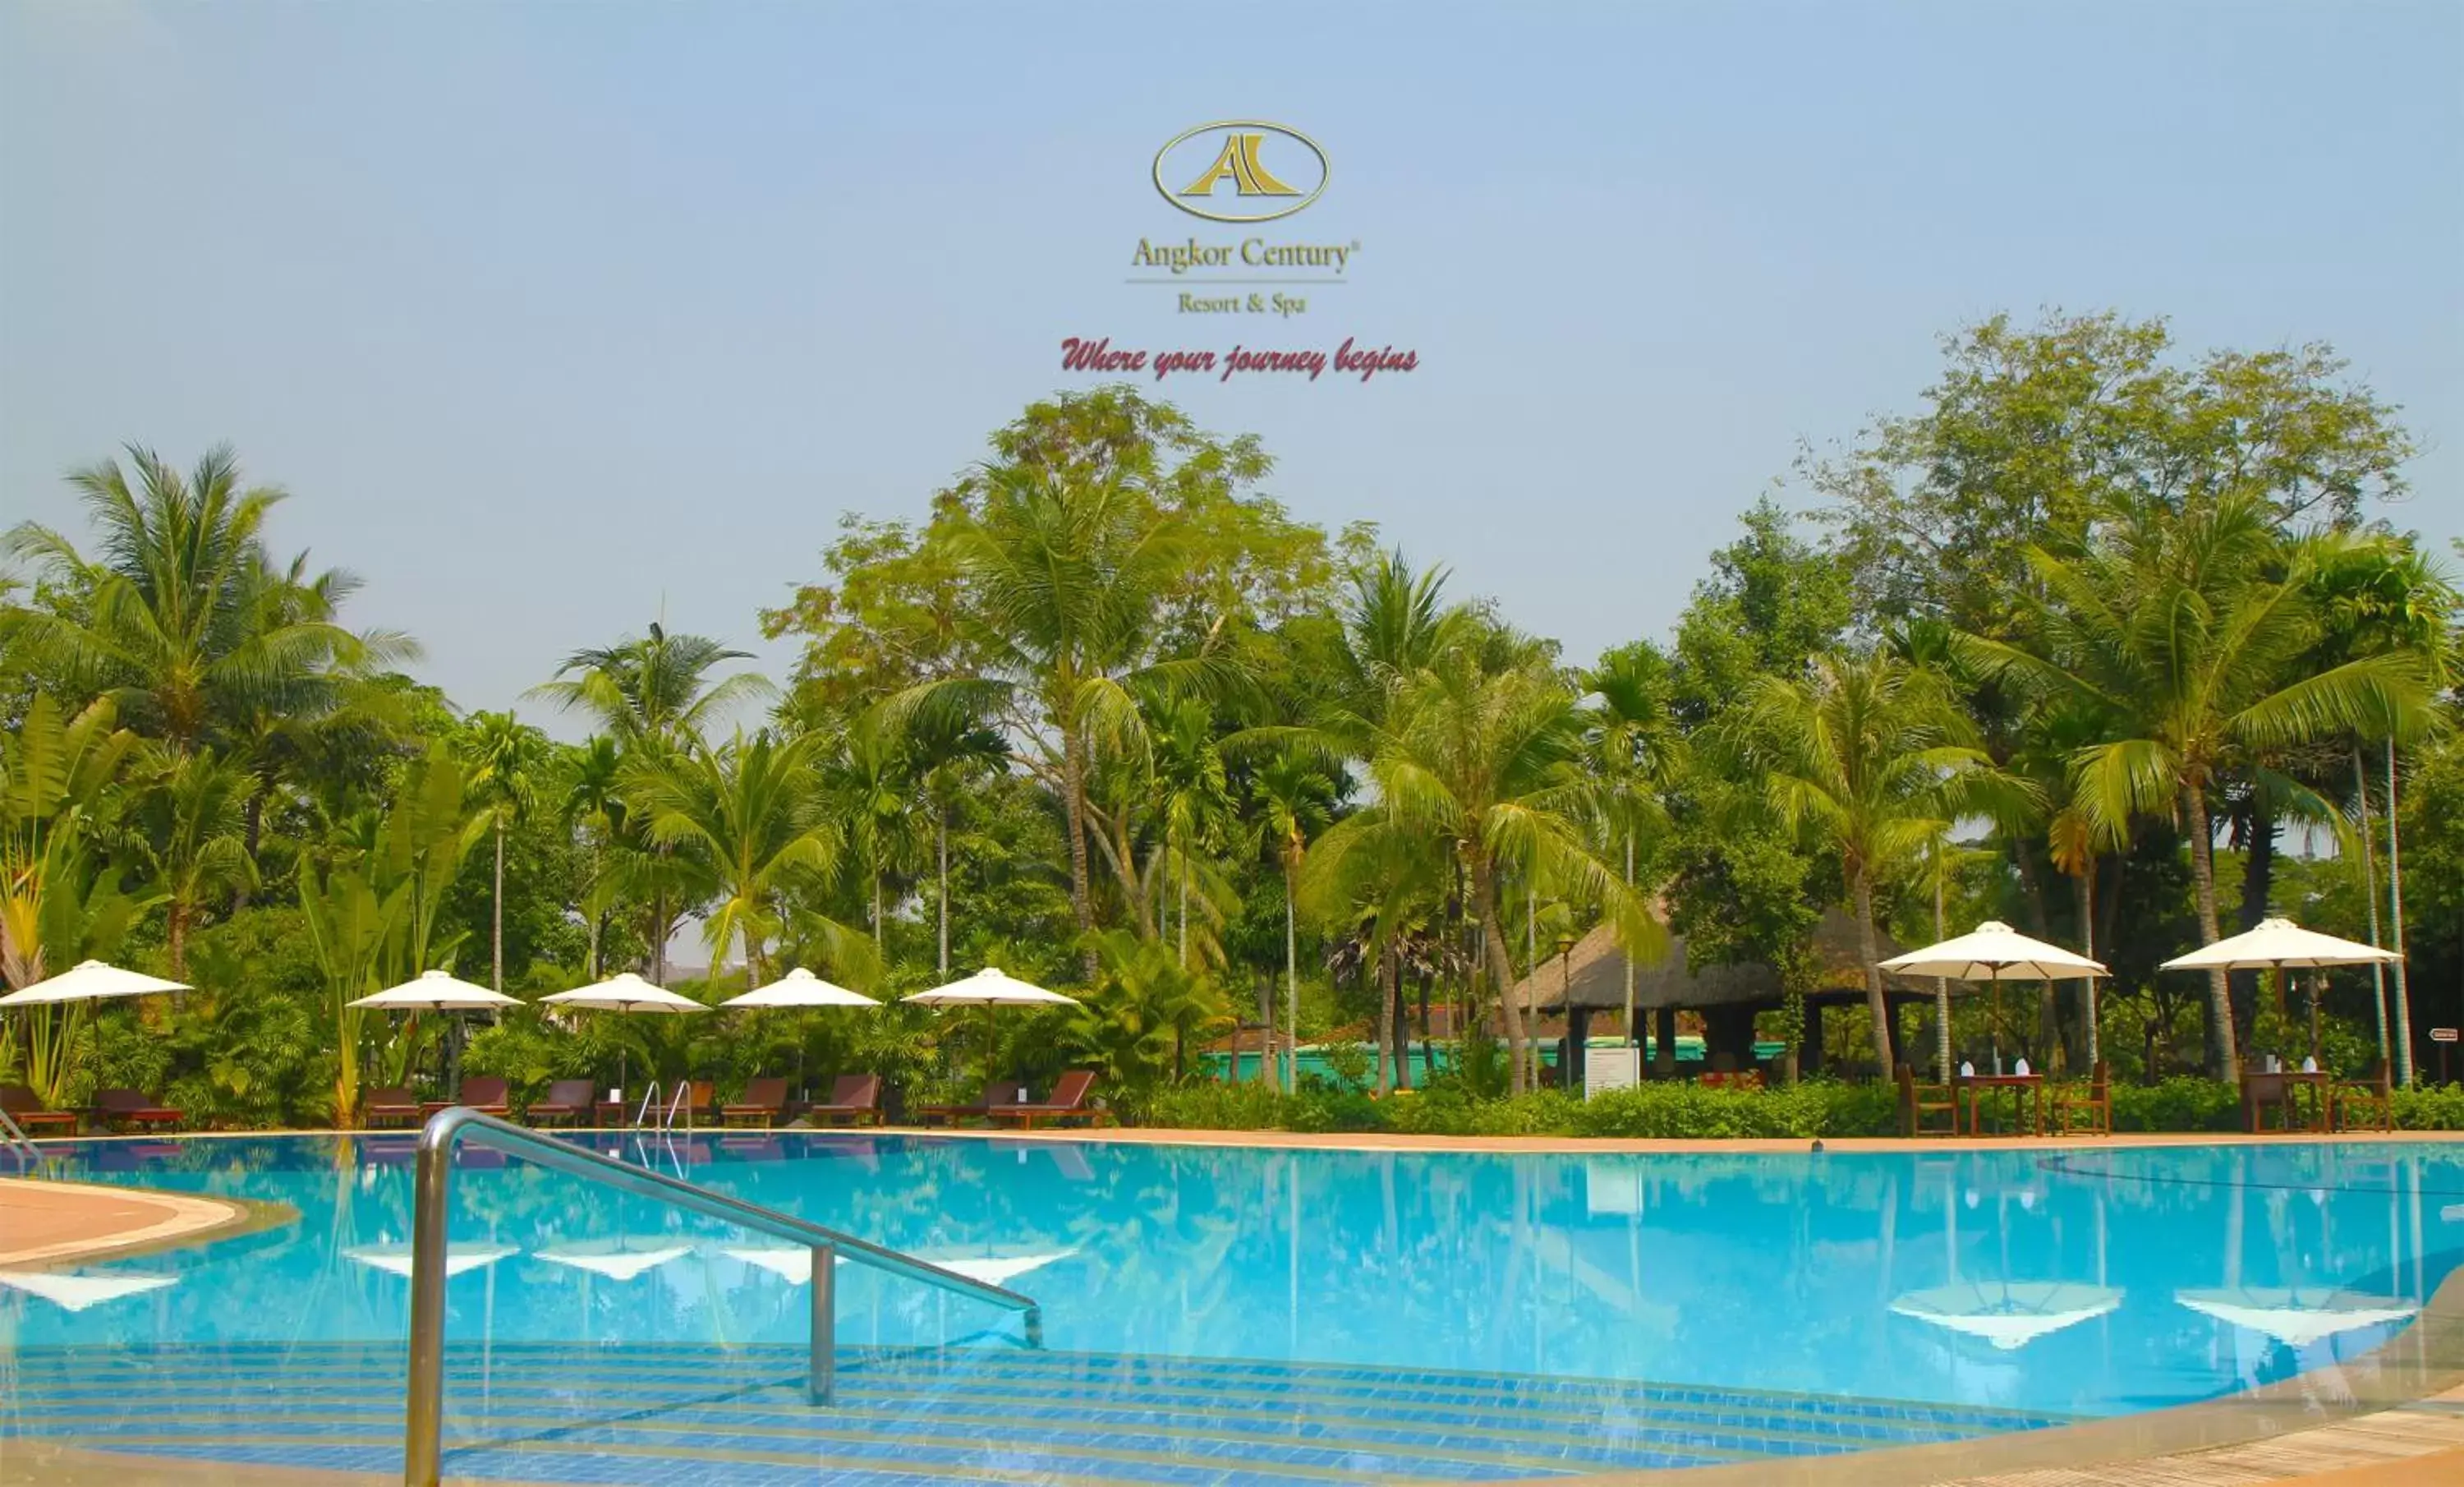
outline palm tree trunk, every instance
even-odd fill
[[[1409,1090],[1414,1086],[1410,1069],[1411,1036],[1412,1032],[1409,1008],[1404,988],[1401,965],[1398,961],[1391,989],[1391,1009],[1396,1045],[1396,1073],[1395,1087],[1398,1090]]]
[[[1947,1084],[1951,1076],[1952,1043],[1949,996],[1947,978],[1937,976],[1936,981],[1935,1013],[1936,1021],[1935,1034],[1938,1081]],[[1933,843],[1936,937],[1937,942],[1947,939],[1947,886],[1941,859],[1942,842],[1938,836]]]
[[[2360,813],[2360,834],[2364,858],[2368,918],[2369,943],[2375,948],[2381,946],[2381,926],[2375,867],[2372,823],[2365,760],[2360,744],[2354,744],[2353,757]],[[2392,1070],[2385,972],[2383,965],[2374,963],[2371,967],[2373,986],[2373,1006],[2381,1066]]]
[[[940,976],[945,982],[949,975],[949,893],[947,822],[947,811],[945,808],[936,813],[936,840],[938,885],[938,970]]]
[[[1494,983],[1507,1034],[1511,1094],[1519,1096],[1527,1092],[1527,1039],[1524,1022],[1513,997],[1514,980],[1491,867],[1485,854],[1475,855],[1470,865],[1475,904],[1488,971]]]
[[[2189,827],[2195,896],[2203,944],[2213,944],[2220,937],[2213,868],[2211,824],[2204,793],[2205,779],[2194,777],[2184,783],[2183,791]],[[2211,1077],[2229,1080],[2234,1077],[2237,1054],[2227,974],[2219,968],[2210,972],[2207,1039]]]
[[[1643,1040],[1636,1027],[1637,972],[1632,952],[1620,950],[1624,969],[1623,1010],[1626,1034],[1631,1045],[1637,1050],[1636,1058],[1639,1066]],[[1632,833],[1628,832],[1625,839],[1624,881],[1629,890],[1633,887],[1635,845]]]
[[[1273,1076],[1273,1047],[1275,1024],[1273,989],[1270,979],[1260,983],[1259,1006],[1260,1010],[1261,1040],[1256,1082],[1265,1083]]]
[[[2386,744],[2388,805],[2387,815],[2389,866],[2390,928],[2393,949],[2401,958],[2405,950],[2405,928],[2402,894],[2396,746],[2391,737]],[[2405,961],[2400,958],[2391,965],[2394,1009],[2392,1035],[2396,1082],[2409,1088],[2413,1080],[2407,969]]]
[[[166,914],[166,936],[171,976],[175,980],[184,978],[186,967],[185,952],[187,927],[190,911],[184,896],[174,895],[169,902]]]
[[[492,909],[492,989],[501,993],[503,986],[503,955],[502,912],[504,861],[504,821],[500,812],[495,822],[494,880]]]
[[[1179,919],[1177,953],[1179,965],[1184,969],[1188,968],[1189,898],[1189,874],[1185,852],[1179,855],[1178,910]]]
[[[1378,1008],[1375,1034],[1377,1045],[1377,1061],[1375,1084],[1375,1093],[1382,1097],[1392,1090],[1390,1062],[1394,1026],[1395,974],[1393,946],[1388,945],[1379,952],[1375,980]]]
[[[871,864],[870,878],[870,909],[873,932],[877,952],[882,949],[884,941],[881,878],[877,858]]]
[[[1292,1043],[1292,1054],[1281,1081],[1286,1093],[1291,1093],[1296,1085],[1297,1045],[1297,976],[1295,895],[1296,891],[1296,872],[1288,860],[1285,867],[1287,910],[1287,1034]]]
[[[1871,883],[1861,862],[1852,870],[1852,885],[1859,937],[1860,956],[1868,996],[1868,1004],[1879,1068],[1884,1079],[1891,1077],[1895,1068],[1888,1007],[1880,967],[1879,943],[1873,921]]]
[[[1085,836],[1084,768],[1081,741],[1072,723],[1065,720],[1062,727],[1064,761],[1065,827],[1070,860],[1070,889],[1072,908],[1078,929],[1083,936],[1093,928],[1087,843]],[[1091,946],[1081,951],[1086,982],[1091,986],[1098,977],[1097,956]]]
[[[2095,880],[2096,855],[2092,850],[2086,856],[2079,883],[2080,918],[2084,955],[2091,960],[2096,958],[2095,908],[2096,902]],[[2082,1005],[2084,1023],[2084,1046],[2087,1069],[2091,1074],[2101,1057],[2101,1039],[2096,978],[2092,975],[2082,979]]]

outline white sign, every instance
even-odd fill
[[[2430,1037],[2433,1042],[2446,1043],[2456,1043],[2459,1037],[2459,1029],[2451,1027],[2430,1029]]]
[[[1585,1070],[1584,1092],[1587,1099],[1603,1091],[1632,1087],[1638,1083],[1639,1076],[1639,1050],[1627,1044],[1608,1048],[1593,1047],[1585,1051]]]

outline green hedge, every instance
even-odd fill
[[[1188,1129],[1375,1132],[1450,1136],[1541,1136],[1647,1139],[1815,1138],[1897,1134],[1896,1095],[1891,1086],[1810,1079],[1793,1087],[1755,1091],[1712,1088],[1690,1082],[1651,1082],[1582,1101],[1554,1090],[1516,1098],[1479,1099],[1461,1081],[1443,1078],[1426,1091],[1378,1099],[1319,1085],[1287,1095],[1261,1083],[1197,1083],[1156,1093],[1140,1123]],[[2119,1084],[2112,1087],[2115,1129],[2138,1132],[2233,1131],[2239,1127],[2239,1097],[2233,1084],[2179,1076],[2152,1086]],[[2464,1131],[2464,1084],[2397,1091],[2395,1120],[2405,1129]]]

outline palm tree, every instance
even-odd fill
[[[1283,872],[1286,904],[1287,994],[1287,1034],[1297,1045],[1297,906],[1300,872],[1307,858],[1310,840],[1331,821],[1337,791],[1335,781],[1301,753],[1288,752],[1271,759],[1257,770],[1250,784],[1251,802],[1259,813],[1262,837]],[[1283,1082],[1288,1092],[1292,1082],[1288,1073]],[[1262,1052],[1262,1076],[1266,1054]]]
[[[334,618],[359,580],[337,569],[310,576],[303,557],[278,568],[264,549],[264,518],[285,494],[266,486],[243,489],[237,462],[229,447],[213,448],[186,477],[149,451],[130,446],[136,484],[116,460],[78,470],[70,476],[99,535],[101,557],[90,561],[57,531],[28,522],[8,533],[7,549],[44,566],[72,602],[55,609],[11,605],[0,610],[0,635],[44,661],[82,691],[112,696],[131,726],[186,753],[237,725],[257,707],[308,709],[307,694],[326,689],[339,676],[417,655],[416,644],[396,633],[350,633]]]
[[[1805,680],[1767,676],[1752,684],[1732,725],[1746,758],[1765,771],[1765,803],[1787,827],[1817,833],[1839,855],[1856,917],[1879,1068],[1895,1067],[1890,1020],[1881,972],[1872,894],[1879,877],[1912,859],[1947,831],[1968,786],[1991,770],[1969,724],[1938,677],[1878,649],[1862,656],[1818,655]]]
[[[1532,1082],[1531,1051],[1511,990],[1514,981],[1497,887],[1504,871],[1565,897],[1602,905],[1632,951],[1657,943],[1660,926],[1586,839],[1597,789],[1581,764],[1583,722],[1573,690],[1537,659],[1529,643],[1508,633],[1482,632],[1445,649],[1433,663],[1398,685],[1391,695],[1387,721],[1375,732],[1367,766],[1380,801],[1362,816],[1436,841],[1463,867],[1508,1034],[1511,1089],[1519,1094]]]
[[[601,976],[601,945],[616,877],[606,870],[609,851],[628,835],[628,812],[620,791],[622,761],[612,738],[594,734],[585,744],[563,750],[559,757],[563,780],[558,813],[567,832],[579,831],[586,840],[591,869],[583,905],[587,924],[586,975],[595,982]]]
[[[491,824],[495,852],[492,896],[492,989],[503,991],[503,912],[505,844],[508,829],[525,822],[537,800],[538,788],[548,762],[548,744],[540,731],[521,724],[512,712],[482,712],[473,715],[459,740],[460,753],[470,766],[467,788]]]
[[[2346,732],[2380,738],[2420,722],[2431,702],[2428,668],[2419,655],[2382,651],[2312,672],[2297,664],[2317,638],[2321,619],[2310,582],[2315,556],[2281,541],[2262,501],[2230,497],[2188,513],[2156,510],[2126,513],[2080,555],[2064,557],[2032,546],[2027,554],[2035,588],[2020,598],[2031,633],[2025,645],[1962,635],[1962,651],[1981,669],[2053,698],[2076,700],[2114,720],[2110,737],[2078,750],[2070,761],[2075,799],[2091,828],[2119,834],[2138,815],[2186,824],[2203,943],[2219,939],[2210,796],[2223,775],[2260,750],[2292,746]],[[2222,970],[2211,973],[2207,1024],[2210,1073],[2228,1079],[2238,1063],[2228,984]]]
[[[591,713],[621,745],[679,746],[707,731],[710,723],[730,708],[767,698],[773,689],[759,674],[740,673],[712,681],[708,673],[727,661],[751,658],[750,654],[730,649],[713,638],[684,633],[671,635],[655,621],[643,638],[627,638],[614,646],[575,651],[560,666],[554,679],[532,689],[531,695],[549,698],[567,710],[578,706]]]
[[[1630,890],[1635,884],[1638,839],[1665,826],[1658,792],[1674,772],[1674,757],[1682,740],[1669,711],[1670,679],[1666,659],[1649,643],[1639,642],[1611,650],[1579,681],[1591,696],[1587,710],[1587,753],[1601,787],[1602,827],[1609,841],[1622,850],[1623,879]],[[1625,958],[1624,1014],[1627,1035],[1639,1049],[1644,1043],[1636,1026],[1636,965],[1632,956]]]
[[[860,714],[847,726],[838,748],[820,767],[821,786],[833,818],[842,823],[865,875],[869,919],[876,951],[882,948],[886,926],[884,874],[905,864],[913,852],[913,818],[923,782],[894,712],[877,707]]]
[[[1149,728],[1153,743],[1151,762],[1156,810],[1161,818],[1162,840],[1155,863],[1170,874],[1177,894],[1178,932],[1176,952],[1184,968],[1190,965],[1190,894],[1195,858],[1218,841],[1234,810],[1225,762],[1218,745],[1211,710],[1196,699],[1158,702]]]
[[[1162,606],[1182,578],[1191,544],[1185,523],[1144,499],[1120,477],[1073,479],[1039,467],[1002,467],[983,472],[981,508],[954,522],[938,540],[976,600],[961,625],[979,665],[972,677],[917,688],[901,705],[914,707],[931,699],[1000,721],[1010,737],[1024,743],[1017,761],[1051,788],[1063,806],[1073,911],[1082,933],[1094,925],[1089,850],[1090,752],[1142,746],[1145,726],[1133,688],[1195,684],[1222,667],[1217,659],[1158,660],[1155,650]],[[1127,863],[1113,863],[1126,883],[1136,877]],[[1096,974],[1095,951],[1085,951],[1089,978]]]
[[[65,904],[75,902],[78,866],[89,839],[112,813],[108,799],[136,739],[117,726],[116,710],[108,699],[98,699],[71,718],[49,693],[36,693],[17,731],[0,738],[0,975],[14,989],[46,978],[45,949]]]
[[[798,876],[825,874],[835,863],[842,842],[817,811],[813,759],[822,740],[811,733],[782,742],[764,729],[749,736],[738,730],[730,742],[715,747],[695,744],[677,753],[637,761],[627,771],[627,795],[647,820],[650,839],[673,848],[718,901],[704,919],[715,967],[732,940],[741,937],[750,985],[759,985],[764,975],[763,945],[785,923],[781,896]]]
[[[247,771],[207,750],[185,755],[161,747],[147,763],[135,811],[136,837],[153,881],[165,897],[165,941],[173,979],[187,975],[188,935],[201,906],[220,895],[255,884],[257,874],[245,843],[245,805],[253,784]]]

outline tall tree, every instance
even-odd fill
[[[1311,841],[1331,821],[1336,792],[1335,781],[1304,754],[1289,751],[1271,759],[1255,773],[1250,785],[1252,800],[1258,810],[1263,840],[1282,872],[1284,887],[1287,1009],[1286,1032],[1297,1049],[1297,921],[1300,875]],[[1287,1075],[1283,1083],[1288,1091],[1293,1079]],[[1262,1070],[1270,1051],[1262,1052]]]
[[[2091,829],[2120,834],[2139,815],[2183,822],[2189,838],[2196,906],[2204,943],[2219,939],[2211,796],[2222,773],[2255,750],[2306,743],[2348,730],[2373,737],[2418,721],[2431,700],[2421,657],[2383,652],[2305,675],[2295,663],[2315,641],[2320,618],[2309,579],[2310,556],[2278,541],[2268,504],[2244,494],[2181,514],[2145,506],[2121,514],[2076,558],[2030,547],[2025,556],[2034,591],[2021,594],[2025,644],[1968,634],[1962,644],[1972,665],[2049,697],[2072,699],[2114,720],[2110,736],[2073,754],[2075,798]],[[2207,1054],[2214,1077],[2233,1077],[2237,1059],[2228,983],[2222,971],[2211,974]]]
[[[1947,830],[1975,777],[1987,773],[1990,762],[1974,744],[1971,727],[1938,677],[1879,650],[1860,656],[1819,656],[1805,681],[1767,676],[1754,684],[1735,723],[1738,744],[1766,772],[1765,793],[1771,810],[1787,824],[1811,831],[1838,854],[1856,920],[1879,1068],[1894,1068],[1893,1041],[1880,964],[1873,892],[1881,877],[1914,860]]]
[[[470,797],[487,818],[494,838],[495,857],[491,901],[491,953],[492,989],[503,992],[503,928],[505,847],[507,831],[528,820],[549,763],[549,745],[542,732],[521,723],[512,712],[480,712],[473,715],[456,742],[468,767],[467,786]]]

